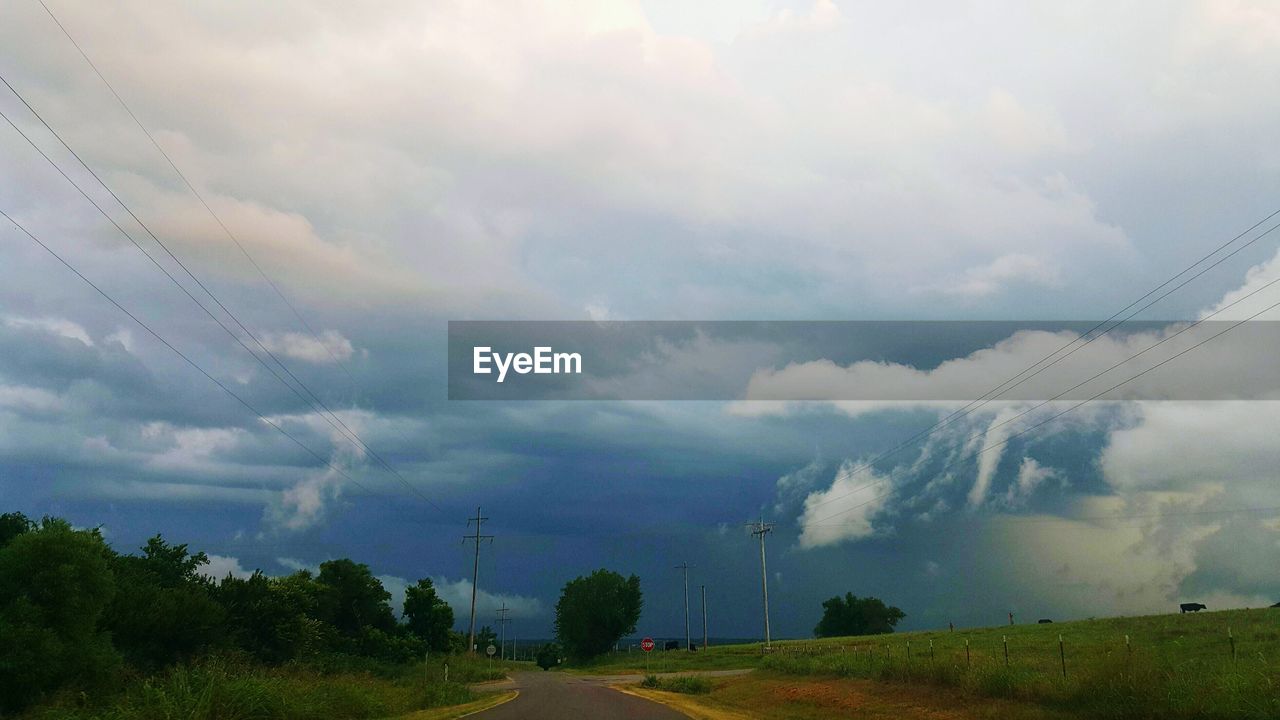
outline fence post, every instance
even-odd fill
[[[908,639],[906,642],[906,658],[909,666],[911,659],[911,644]]]
[[[969,640],[967,637],[965,640],[966,664],[966,668],[967,670],[971,668],[970,647]]]
[[[1063,678],[1065,679],[1067,675],[1065,659],[1065,654],[1063,638],[1062,634],[1059,634],[1059,644],[1062,673]]]
[[[1004,657],[1007,669],[1009,666],[1009,655],[1008,646],[1007,635],[1003,635],[1002,639],[1004,651]]]
[[[930,639],[929,644],[929,651],[930,665],[932,666],[934,659],[934,644],[932,639]]]
[[[1234,638],[1230,626],[1228,626],[1227,630],[1230,644],[1231,652],[1231,657],[1234,664],[1237,658],[1236,652],[1236,648]]]

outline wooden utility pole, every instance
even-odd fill
[[[706,594],[706,587],[704,583],[701,587],[702,613],[703,639],[702,649],[705,651],[708,646],[707,615]]]
[[[481,534],[481,525],[488,519],[482,516],[480,507],[478,506],[475,518],[468,519],[468,528],[474,521],[475,525],[474,534],[464,536],[463,541],[472,540],[475,545],[475,550],[473,572],[473,582],[471,596],[471,604],[468,648],[468,652],[474,654],[476,650],[475,645],[475,628],[476,606],[480,549],[481,542],[485,540],[492,542],[494,536]]]
[[[505,658],[505,632],[506,626],[510,621],[506,614],[511,610],[505,606],[505,600],[501,607],[497,610],[498,616],[495,622],[500,625],[500,660]]]
[[[686,561],[679,566],[675,566],[675,569],[679,569],[683,571],[684,583],[684,620],[686,635],[686,652],[690,649],[691,636],[690,632],[689,615],[688,586],[688,571],[691,567]]]
[[[765,643],[766,648],[771,647],[767,585],[767,577],[765,547],[765,536],[774,529],[774,523],[765,523],[762,516],[758,523],[748,523],[752,534],[760,537],[760,554],[762,581],[763,613],[764,617]]]

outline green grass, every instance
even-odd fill
[[[428,669],[422,665],[385,669],[379,673],[364,671],[330,671],[299,665],[272,669],[229,658],[213,658],[188,666],[176,666],[153,676],[129,678],[115,694],[95,701],[80,695],[64,696],[24,714],[28,720],[322,720],[336,720],[392,717],[427,708],[463,704],[478,697],[466,685],[478,672],[465,659],[458,679],[452,666],[447,684],[438,675],[427,682]]]
[[[1280,608],[1104,619],[863,637],[776,642],[772,653],[764,655],[759,644],[713,647],[703,652],[653,652],[649,672],[754,667],[789,676],[869,678],[889,682],[954,686],[974,695],[1032,701],[1095,718],[1280,718]],[[597,672],[644,670],[644,658],[634,653],[608,656],[578,670]],[[1067,673],[1064,679],[1058,640],[1062,634]],[[1004,637],[1008,637],[1009,663],[1004,660]],[[1234,660],[1227,628],[1236,640]]]
[[[591,674],[630,673],[634,674],[672,672],[691,670],[710,670],[752,668],[758,666],[763,656],[759,645],[724,645],[701,649],[696,652],[655,650],[646,658],[642,651],[637,650],[604,655],[590,661],[574,663],[564,668],[570,672]]]
[[[641,687],[691,695],[709,694],[713,687],[711,682],[704,677],[692,676],[659,677],[649,673],[641,683]]]

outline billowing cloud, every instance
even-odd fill
[[[201,566],[198,570],[200,574],[212,580],[219,581],[229,576],[239,578],[247,578],[252,575],[253,571],[245,569],[237,558],[213,554],[209,554],[207,563]]]
[[[510,611],[509,616],[513,619],[527,619],[541,617],[544,612],[543,604],[536,598],[512,594],[488,591],[482,588],[477,591],[476,598],[477,627],[485,624],[492,625],[489,619],[495,617],[495,611],[504,604]],[[451,607],[454,611],[456,625],[466,624],[470,616],[470,607],[472,582],[465,578],[456,580],[440,577],[433,579],[437,592]]]
[[[311,363],[324,364],[338,363],[347,360],[352,356],[354,349],[350,341],[335,330],[324,330],[316,336],[295,332],[273,333],[263,333],[260,337],[264,347],[277,354]]]
[[[888,478],[878,475],[864,466],[846,460],[839,468],[829,488],[824,491],[816,491],[806,496],[800,521],[802,529],[798,544],[803,548],[812,548],[842,540],[863,538],[874,534],[874,517],[886,504],[892,488]]]

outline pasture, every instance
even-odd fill
[[[697,653],[655,652],[650,664],[651,672],[755,666],[778,678],[807,679],[864,678],[889,683],[949,687],[971,696],[1018,700],[1088,717],[1149,718],[1207,717],[1280,718],[1280,608],[1116,618],[813,640],[775,642],[772,652],[764,653],[759,644],[715,647]],[[590,670],[644,670],[644,659],[635,653],[601,658]]]

